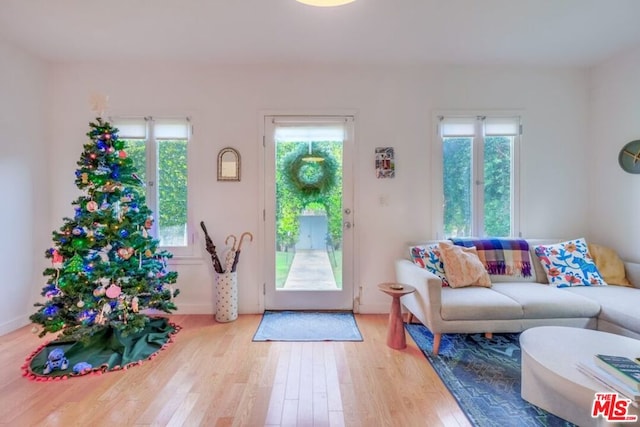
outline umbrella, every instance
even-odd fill
[[[240,241],[237,248],[237,250],[235,251],[235,255],[231,271],[234,272],[236,271],[242,244],[245,236],[249,236],[249,240],[253,242],[253,235],[249,232],[245,232],[241,234]]]
[[[233,237],[233,243],[231,249],[227,250],[225,254],[225,272],[233,272],[232,267],[235,261],[237,239],[235,235],[231,234],[225,240],[225,244],[229,245],[228,244],[229,239]]]
[[[211,258],[213,263],[214,269],[216,272],[221,274],[224,272],[216,251],[216,248],[213,242],[208,233],[203,220],[200,224],[205,234],[206,246],[206,250],[211,254]]]

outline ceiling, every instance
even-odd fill
[[[55,61],[138,60],[200,61],[230,64],[300,63],[397,64],[491,64],[589,67],[640,45],[640,0],[358,0],[350,4],[334,8],[317,8],[286,0],[0,0],[0,38],[48,60]]]

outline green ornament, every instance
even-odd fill
[[[118,139],[118,140],[113,141],[113,145],[114,149],[119,150],[123,149],[125,144],[124,141]]]
[[[73,247],[77,250],[79,250],[83,249],[87,247],[87,239],[83,237],[77,237],[73,239],[71,243]]]
[[[77,254],[76,254],[67,262],[66,266],[66,270],[69,272],[74,273],[78,273],[82,271],[83,271],[83,259]]]
[[[92,182],[97,185],[100,186],[105,184],[107,180],[107,176],[105,175],[94,175],[91,179]]]

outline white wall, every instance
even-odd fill
[[[0,335],[27,324],[29,315],[36,311],[33,305],[39,291],[34,283],[42,284],[42,271],[46,265],[43,259],[50,230],[46,230],[49,223],[49,194],[46,157],[53,135],[47,132],[46,114],[49,103],[47,95],[47,69],[43,63],[19,49],[0,41],[0,181],[2,185],[2,207],[0,211],[0,303]]]
[[[640,175],[626,173],[618,166],[618,155],[623,146],[630,141],[640,139],[640,48],[612,59],[593,69],[591,74],[590,105],[591,130],[589,152],[590,163],[586,175],[588,179],[590,199],[589,222],[593,240],[615,247],[622,257],[629,260],[640,261],[640,196]]]
[[[405,242],[434,237],[431,227],[432,204],[437,202],[430,185],[432,126],[431,118],[436,109],[523,109],[525,130],[522,153],[522,183],[523,229],[529,237],[575,237],[587,233],[588,192],[582,174],[567,166],[567,159],[576,164],[588,165],[587,73],[576,69],[555,69],[427,66],[393,67],[218,66],[203,64],[169,64],[76,63],[55,65],[52,75],[50,104],[54,113],[48,140],[53,146],[50,177],[52,186],[51,213],[47,218],[50,230],[59,228],[63,217],[73,213],[70,203],[78,194],[73,182],[76,165],[92,115],[88,100],[92,91],[110,95],[110,114],[192,114],[195,126],[192,177],[190,184],[197,222],[204,219],[215,242],[221,244],[227,234],[259,230],[260,158],[259,112],[267,110],[357,110],[356,139],[357,148],[355,217],[357,245],[356,262],[357,288],[362,287],[361,312],[387,312],[389,305],[388,297],[377,290],[377,283],[394,279],[393,260],[404,255]],[[177,266],[181,294],[176,302],[182,313],[213,313],[213,271],[198,228],[199,262]],[[239,272],[241,313],[262,311],[261,274],[258,267],[259,240],[244,246]],[[216,182],[216,153],[226,145],[239,148],[243,162],[241,183]],[[397,178],[379,181],[374,174],[374,148],[381,146],[395,146]],[[387,198],[389,205],[380,204],[381,195]]]

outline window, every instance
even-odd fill
[[[518,235],[518,153],[521,129],[519,116],[439,116],[439,131],[442,153],[442,192],[443,196],[442,229],[444,237],[462,237],[477,236],[509,237]]]
[[[158,240],[161,247],[169,248],[174,255],[189,255],[186,251],[190,244],[189,215],[188,211],[187,160],[188,145],[191,133],[191,126],[188,118],[176,119],[147,118],[119,118],[111,120],[114,126],[119,129],[118,135],[121,140],[125,141],[127,154],[137,167],[140,180],[146,184],[146,204],[154,214],[154,223],[150,233]]]

